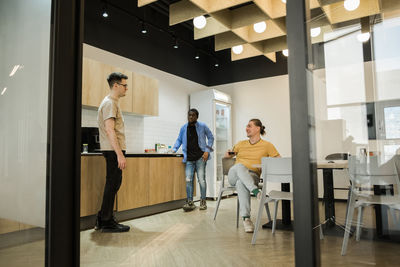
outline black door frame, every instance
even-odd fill
[[[79,229],[80,197],[80,139],[81,117],[81,75],[84,9],[84,0],[65,1],[61,0],[52,0],[51,15],[50,48],[49,82],[48,121],[46,186],[46,220],[45,243],[45,266],[69,267],[80,265],[80,233]]]
[[[286,22],[287,32],[287,42],[289,51],[288,66],[290,94],[291,134],[294,202],[293,200],[295,224],[294,222],[295,246],[295,262],[296,266],[312,267],[313,266],[320,266],[320,258],[319,229],[313,227],[319,224],[318,200],[317,187],[317,171],[315,161],[310,155],[315,154],[315,144],[314,135],[310,134],[310,128],[314,127],[315,123],[313,111],[312,73],[308,70],[308,66],[312,63],[312,56],[309,33],[308,22],[310,17],[309,0],[296,0],[294,1],[288,1],[286,6],[287,10]]]

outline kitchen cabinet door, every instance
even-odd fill
[[[82,105],[92,107],[99,107],[99,106],[106,95],[109,94],[109,87],[107,81],[107,77],[112,71],[111,66],[105,64],[88,58],[83,58],[82,75]]]
[[[133,101],[133,111],[131,112],[138,114],[154,116],[158,116],[159,97],[158,96],[158,80],[135,73],[133,73],[133,86],[132,90],[133,96],[132,103]]]
[[[82,156],[81,159],[81,209],[80,213],[81,217],[95,214],[99,211],[101,207],[104,189],[106,178],[106,164],[105,160],[103,156]]]
[[[150,174],[149,158],[130,158],[126,158],[127,162],[126,169],[123,170],[123,177],[122,184],[118,193],[118,211],[127,210],[142,207],[149,205],[149,172]]]

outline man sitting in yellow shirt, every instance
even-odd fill
[[[254,230],[254,226],[250,218],[251,205],[250,198],[250,191],[260,199],[261,192],[258,188],[260,169],[252,167],[256,164],[261,164],[261,157],[280,157],[280,155],[274,146],[274,145],[267,141],[261,139],[261,135],[265,135],[265,128],[259,119],[251,119],[247,125],[246,130],[247,136],[250,140],[244,140],[239,142],[234,146],[233,151],[227,151],[224,157],[232,157],[236,155],[236,164],[229,169],[228,178],[230,184],[237,187],[236,188],[239,200],[240,210],[241,217],[242,215],[245,232],[252,233]]]

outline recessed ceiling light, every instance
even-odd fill
[[[219,63],[217,62],[215,62],[214,66],[217,67],[219,67]]]
[[[232,47],[232,50],[234,54],[241,54],[243,51],[243,45],[240,45]]]
[[[195,27],[199,29],[203,29],[206,25],[207,24],[207,20],[206,20],[205,16],[201,15],[201,16],[196,17],[193,19],[193,23]]]
[[[147,28],[146,30],[145,24],[143,21],[141,24],[141,32],[142,34],[146,34],[147,32]]]
[[[356,10],[359,6],[360,4],[360,0],[345,0],[344,3],[344,8],[348,11],[352,11]]]
[[[175,40],[173,47],[174,49],[178,49],[179,47],[178,41],[176,37]]]
[[[263,21],[261,22],[255,23],[253,26],[254,31],[258,33],[261,33],[265,31],[266,30],[266,26],[267,26],[265,22]]]
[[[282,51],[282,54],[287,57],[288,57],[289,53],[288,49],[286,49]]]
[[[321,32],[321,28],[319,27],[315,27],[317,28],[313,28],[309,31],[311,31],[311,37],[315,37],[319,36]]]
[[[370,38],[370,33],[368,32],[364,33],[361,33],[357,35],[357,40],[360,42],[365,42],[369,40]]]
[[[200,58],[199,53],[197,50],[195,57],[196,60]]]

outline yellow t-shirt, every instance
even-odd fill
[[[248,140],[240,141],[234,146],[233,150],[236,154],[236,164],[240,163],[249,169],[256,172],[260,175],[260,169],[252,167],[255,164],[261,164],[261,157],[279,157],[280,155],[272,143],[271,143],[262,139],[258,142],[252,145]]]

